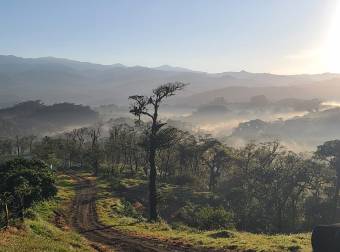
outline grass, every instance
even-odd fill
[[[109,192],[113,185],[102,179],[98,179],[97,182],[101,190],[97,204],[97,212],[100,219],[103,223],[113,226],[120,231],[129,235],[134,236],[158,239],[162,241],[180,245],[184,244],[192,246],[214,249],[255,252],[265,251],[272,252],[298,252],[308,252],[312,251],[310,244],[310,233],[286,235],[275,235],[255,234],[247,232],[238,232],[234,230],[227,230],[201,231],[189,228],[183,225],[171,226],[165,222],[149,223],[140,218],[131,218],[122,214],[123,205],[120,196]],[[124,184],[130,186],[137,184],[138,181],[124,180],[120,184]],[[229,234],[230,238],[217,238],[220,234]]]
[[[94,251],[84,238],[69,229],[66,224],[59,228],[53,223],[54,211],[65,212],[65,214],[74,195],[74,182],[72,178],[66,175],[58,175],[57,179],[58,193],[54,199],[37,204],[29,210],[32,216],[28,219],[26,219],[24,224],[19,228],[12,227],[5,231],[0,231],[0,252],[19,252],[45,251],[60,252],[65,251]]]

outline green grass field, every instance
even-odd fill
[[[98,182],[98,186],[101,190],[99,199],[97,202],[97,211],[100,219],[104,224],[112,225],[116,228],[129,235],[153,238],[176,244],[187,244],[200,247],[219,249],[231,249],[237,251],[244,251],[261,252],[267,251],[276,252],[291,251],[309,252],[312,250],[310,244],[310,233],[286,235],[276,235],[254,234],[246,232],[238,232],[234,230],[225,230],[201,231],[181,225],[177,226],[168,224],[164,222],[160,222],[152,224],[148,223],[143,219],[124,216],[122,213],[123,204],[121,198],[117,196],[114,192],[109,193],[109,189],[113,186],[108,182],[101,179]],[[124,186],[129,187],[137,185],[137,181],[123,180],[120,184],[120,191]],[[229,234],[230,238],[218,238],[218,235]]]
[[[54,211],[66,212],[74,195],[74,190],[73,188],[74,182],[71,177],[64,175],[59,175],[57,179],[58,193],[54,199],[37,204],[30,211],[32,216],[26,219],[24,224],[19,228],[12,227],[6,230],[0,232],[0,252],[16,252],[49,251],[64,252],[71,251],[94,251],[86,241],[86,240],[79,235],[68,228],[66,223],[60,223],[63,227],[57,227],[54,222]]]

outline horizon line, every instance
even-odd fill
[[[243,73],[241,72],[252,74],[264,74],[280,76],[289,76],[310,75],[315,75],[336,74],[340,74],[336,72],[328,72],[306,73],[288,73],[286,74],[270,72],[253,72],[242,69],[240,70],[229,70],[217,72],[213,72],[200,70],[195,70],[189,67],[185,66],[174,65],[165,63],[160,65],[152,66],[140,65],[138,64],[134,65],[130,65],[119,63],[120,62],[114,63],[108,63],[96,62],[85,60],[63,57],[58,57],[49,55],[47,56],[27,57],[19,56],[12,54],[0,54],[0,56],[20,58],[21,59],[35,60],[42,59],[46,59],[48,58],[60,60],[74,61],[80,63],[98,65],[110,67],[109,66],[121,65],[123,67],[131,68],[135,67],[139,67],[157,70],[162,71],[168,71],[166,70],[157,69],[157,68],[164,67],[179,68],[184,70],[176,72],[192,72],[210,74],[215,75],[219,74],[236,73]]]

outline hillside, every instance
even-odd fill
[[[5,137],[13,136],[17,134],[21,135],[30,134],[46,134],[49,132],[57,131],[71,126],[84,125],[90,124],[96,121],[98,117],[97,113],[86,106],[78,105],[70,103],[62,103],[50,105],[46,105],[38,101],[28,101],[20,103],[8,108],[0,109],[0,136]]]
[[[340,78],[335,78],[333,79],[319,81],[306,85],[277,86],[256,87],[246,86],[235,86],[212,90],[196,94],[180,99],[179,104],[186,105],[200,105],[212,101],[218,97],[222,97],[229,102],[242,102],[250,100],[251,97],[260,95],[264,95],[272,100],[276,100],[292,98],[301,99],[309,99],[318,98],[324,100],[340,100]]]
[[[254,140],[264,141],[268,140],[279,139],[294,148],[300,146],[301,150],[308,149],[312,149],[316,146],[321,144],[326,141],[335,139],[340,135],[340,130],[338,126],[340,123],[340,108],[335,108],[327,110],[309,113],[305,115],[286,120],[277,120],[272,122],[268,122],[258,119],[252,120],[239,124],[228,139],[229,143],[234,143],[239,142],[240,139],[245,141]]]

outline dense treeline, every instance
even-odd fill
[[[165,127],[158,139],[159,143],[155,158],[157,171],[157,175],[162,182],[169,182],[189,187],[197,191],[210,191],[209,207],[217,209],[223,208],[238,229],[259,232],[291,232],[307,230],[319,223],[328,223],[337,220],[337,198],[339,187],[337,176],[339,168],[339,149],[340,144],[336,141],[329,142],[319,147],[315,154],[311,155],[298,154],[287,150],[281,146],[279,142],[251,143],[242,148],[232,148],[209,136],[199,136],[170,127]],[[103,174],[110,178],[124,174],[130,176],[148,176],[150,171],[148,164],[148,153],[146,132],[149,124],[140,123],[135,126],[124,124],[113,125],[108,136],[102,136],[102,128],[99,126],[91,128],[80,128],[56,137],[33,138],[1,139],[0,144],[0,154],[3,159],[13,156],[37,157],[50,166],[67,169],[72,168],[83,168],[92,169],[94,173]]]

